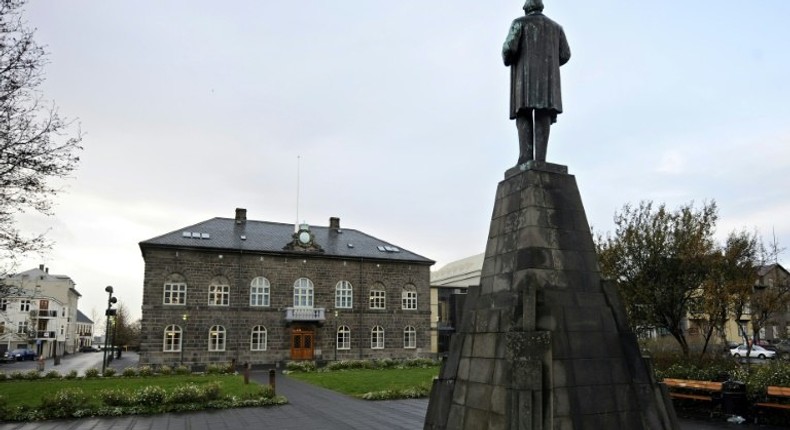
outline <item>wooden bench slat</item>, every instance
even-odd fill
[[[702,390],[714,392],[720,392],[722,389],[722,383],[720,382],[703,381],[691,380],[673,379],[669,378],[662,381],[669,387],[676,388],[682,388]]]
[[[704,401],[713,401],[712,397],[708,396],[704,396],[682,393],[669,392],[671,397],[688,399]]]
[[[768,386],[767,389],[767,394],[771,396],[788,397],[790,397],[790,387],[789,387]]]
[[[786,409],[790,410],[790,404],[769,403],[759,402],[761,403],[755,403],[756,406],[781,409]]]

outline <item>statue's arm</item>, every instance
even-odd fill
[[[569,61],[571,54],[569,46],[563,29],[560,32],[560,38],[559,55],[560,65],[563,65]]]
[[[514,63],[518,56],[518,51],[521,33],[523,26],[522,22],[519,20],[515,20],[512,24],[503,46],[502,54],[505,66],[509,66]]]

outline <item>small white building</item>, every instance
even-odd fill
[[[81,344],[77,326],[78,301],[81,296],[76,290],[74,281],[66,275],[52,275],[43,264],[39,267],[7,277],[2,282],[12,287],[11,294],[0,299],[0,352],[18,348],[30,348],[46,358],[76,352]]]
[[[78,310],[77,313],[77,325],[76,329],[79,340],[78,344],[78,348],[92,346],[93,344],[94,322],[89,318],[85,314]]]

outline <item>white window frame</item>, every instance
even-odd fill
[[[229,301],[230,289],[229,285],[215,284],[209,285],[208,300],[208,306],[229,306]]]
[[[179,352],[182,350],[183,336],[183,331],[180,326],[174,325],[170,325],[165,328],[163,335],[163,352]]]
[[[342,309],[349,309],[353,308],[353,286],[349,281],[343,280],[336,284],[335,293],[335,308]]]
[[[29,312],[31,307],[31,300],[23,299],[24,300],[20,300],[20,311],[23,312]]]
[[[270,307],[270,281],[264,277],[260,276],[252,279],[250,286],[250,306],[255,307]]]
[[[404,286],[402,292],[402,310],[417,310],[417,293],[415,285],[407,284],[409,285]]]
[[[163,305],[186,305],[186,299],[187,287],[186,283],[178,282],[169,282],[164,284],[163,295]]]
[[[336,346],[338,350],[351,350],[351,333],[349,327],[345,326],[341,326],[337,328],[336,337]]]
[[[250,351],[267,351],[268,333],[266,327],[259,325],[253,327],[251,331],[250,344]]]
[[[416,349],[416,329],[412,326],[408,326],[404,328],[404,349]]]
[[[369,301],[369,309],[386,309],[386,290],[379,286],[375,286],[370,290]]]
[[[385,331],[383,327],[376,325],[371,330],[371,349],[385,349]]]
[[[25,334],[27,333],[29,329],[29,325],[27,320],[23,321],[19,321],[17,325],[17,334]]]
[[[313,304],[314,286],[312,281],[307,278],[299,278],[294,282],[293,291],[294,292],[293,299],[293,306],[296,308],[313,308]]]
[[[224,327],[220,325],[215,325],[210,328],[208,338],[208,351],[215,352],[221,352],[225,351],[226,345],[226,331]]]

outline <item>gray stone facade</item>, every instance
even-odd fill
[[[389,250],[379,251],[379,240],[352,230],[340,231],[339,222],[331,228],[313,228],[315,244],[310,251],[268,249],[264,242],[278,242],[268,248],[283,248],[288,241],[280,230],[293,233],[293,226],[253,221],[240,221],[237,213],[237,219],[215,219],[187,228],[183,231],[205,232],[206,240],[178,242],[187,235],[179,231],[140,243],[145,264],[140,361],[142,365],[183,364],[193,366],[231,362],[264,365],[291,360],[295,332],[311,332],[311,358],[317,360],[418,357],[430,355],[429,269],[432,261],[385,243]],[[298,279],[309,279],[313,286],[311,317],[303,318],[289,314],[295,308],[294,285]],[[270,284],[268,306],[252,306],[250,301],[251,283],[257,277],[265,277]],[[186,303],[165,304],[164,285],[171,282],[186,284]],[[346,281],[352,285],[352,308],[335,308],[335,289],[339,281]],[[225,328],[225,346],[223,351],[209,351],[209,332],[214,325]],[[228,285],[227,305],[210,305],[209,285]],[[251,332],[254,326],[266,327],[266,350],[251,350]],[[165,331],[168,326],[177,326],[183,341],[180,348],[165,348]],[[370,290],[375,286],[386,291],[386,309],[370,309]],[[349,327],[350,349],[336,349],[336,333],[339,326]],[[416,309],[402,309],[403,288],[413,288],[417,295]],[[371,349],[371,331],[376,325],[384,329],[384,349]],[[406,327],[414,327],[416,337],[413,346],[404,347],[404,331]],[[239,236],[240,225],[245,228],[243,243],[234,245],[225,235]],[[345,246],[332,246],[333,235],[344,235]],[[320,246],[324,252],[314,252]]]
[[[641,356],[636,338],[628,326],[624,309],[615,288],[600,279],[595,249],[576,182],[564,166],[532,162],[512,169],[498,186],[482,272],[480,286],[470,287],[459,330],[453,337],[448,357],[433,388],[425,423],[425,430],[464,429],[516,430],[584,430],[613,429],[673,430],[678,428],[666,390],[656,384],[648,365]]]

